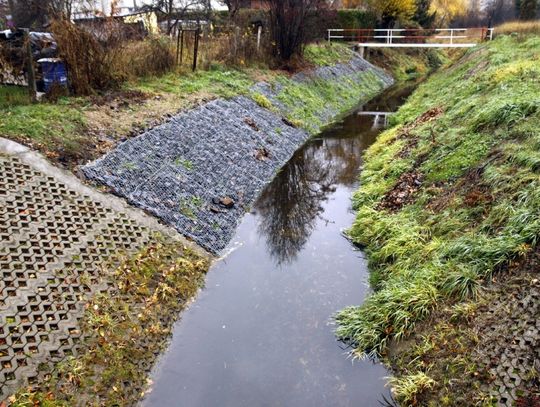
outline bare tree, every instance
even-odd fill
[[[141,9],[157,12],[157,14],[165,17],[167,24],[167,34],[170,34],[180,21],[185,18],[188,13],[192,11],[201,11],[208,14],[211,10],[210,0],[154,0],[151,4],[141,7]]]
[[[487,24],[489,27],[514,19],[515,17],[515,6],[513,0],[487,0],[485,4],[485,9]]]
[[[306,23],[309,13],[314,13],[325,8],[326,4],[324,0],[265,0],[269,8],[270,26],[271,34],[276,46],[275,50],[276,56],[284,62],[289,62],[295,55],[298,56],[302,54],[304,45],[306,41]]]
[[[7,0],[16,25],[20,27],[24,27],[41,28],[48,24],[53,18],[71,18],[73,0]]]

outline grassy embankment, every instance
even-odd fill
[[[393,119],[394,127],[386,131],[368,151],[361,179],[361,186],[354,196],[354,205],[358,212],[356,221],[348,233],[354,242],[365,247],[368,255],[373,293],[361,307],[349,307],[338,314],[338,336],[356,344],[356,355],[387,355],[388,345],[416,335],[387,360],[394,365],[397,375],[392,381],[395,398],[404,405],[491,405],[493,399],[481,391],[491,380],[480,367],[484,361],[476,359],[473,349],[484,345],[470,319],[494,298],[485,294],[484,287],[503,270],[535,253],[540,231],[540,36],[520,35],[504,36],[471,50],[451,66],[436,74],[418,88]],[[507,289],[497,293],[504,296]]]
[[[216,64],[208,71],[170,73],[160,77],[150,77],[125,85],[123,89],[92,97],[76,98],[72,97],[62,98],[55,103],[45,102],[31,105],[22,90],[16,88],[0,87],[1,101],[0,108],[3,119],[0,123],[0,135],[23,143],[43,152],[52,160],[71,166],[99,156],[110,149],[119,141],[157,123],[172,114],[218,97],[228,98],[238,95],[249,95],[262,104],[266,102],[250,91],[251,86],[261,80],[271,82],[278,81],[285,85],[279,100],[292,108],[289,119],[296,124],[310,126],[317,110],[326,103],[339,103],[337,95],[343,92],[344,109],[358,101],[358,88],[367,84],[347,84],[314,82],[300,86],[288,79],[289,73],[249,67],[240,70]],[[350,59],[351,53],[346,47],[338,44],[331,45],[308,45],[306,52],[306,61],[313,66],[335,64]],[[369,84],[368,92],[373,93],[378,90],[377,85]]]

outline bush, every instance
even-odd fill
[[[68,71],[70,87],[75,95],[88,95],[96,92],[118,87],[127,80],[146,76],[163,74],[171,70],[175,64],[173,45],[168,38],[151,37],[140,41],[127,39],[120,31],[117,24],[103,25],[99,40],[92,34],[66,20],[57,20],[52,23],[52,31],[58,44],[59,56],[65,61]]]
[[[113,60],[113,69],[118,77],[133,79],[140,77],[155,75],[162,75],[170,71],[175,65],[174,44],[166,37],[153,37],[140,41],[133,41],[127,43],[119,49],[117,54]]]
[[[91,94],[98,90],[106,89],[115,86],[119,84],[119,78],[116,78],[111,68],[110,56],[93,35],[79,28],[67,20],[58,20],[53,22],[51,28],[58,45],[59,55],[64,61],[67,67],[68,71],[70,85],[73,91],[77,95],[86,95]]]

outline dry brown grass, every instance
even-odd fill
[[[115,55],[112,61],[113,70],[119,75],[128,79],[133,80],[140,77],[155,75],[161,75],[170,71],[175,65],[175,60],[173,44],[167,37],[151,37],[141,41],[132,41],[124,43],[114,50]]]
[[[75,95],[90,95],[96,92],[119,87],[123,82],[140,77],[163,74],[171,70],[175,65],[175,61],[172,42],[167,38],[153,37],[142,40],[129,40],[120,32],[117,24],[104,25],[101,29],[106,33],[98,39],[90,32],[78,27],[66,20],[58,20],[52,23],[52,30],[58,43],[60,56],[66,63],[69,74],[70,85]]]
[[[266,34],[261,36],[261,44],[259,50],[257,50],[257,34],[249,28],[243,29],[236,29],[233,28],[219,32],[201,33],[199,43],[198,64],[198,68],[203,69],[208,69],[212,64],[217,63],[229,66],[238,67],[268,67],[270,62],[269,53],[267,47],[269,41]],[[194,32],[185,32],[182,65],[184,67],[191,67],[193,62],[194,40]]]
[[[66,20],[58,20],[53,22],[51,29],[57,42],[60,56],[65,62],[68,68],[70,84],[75,94],[80,95],[85,95],[92,94],[96,90],[106,89],[114,86],[118,84],[120,78],[116,78],[111,70],[111,63],[108,55],[105,49],[92,34],[83,30]]]
[[[540,34],[540,20],[535,20],[533,21],[513,21],[505,23],[496,27],[495,30],[495,35],[502,35],[515,33],[520,34]]]

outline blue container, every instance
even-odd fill
[[[65,65],[60,59],[56,58],[43,58],[38,61],[41,65],[42,69],[44,86],[44,90],[48,93],[54,84],[56,84],[63,87],[67,87],[68,83],[67,74],[67,70]]]

